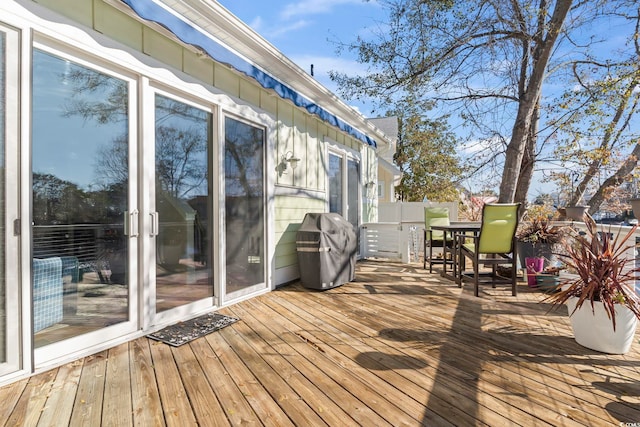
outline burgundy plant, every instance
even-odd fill
[[[519,227],[516,233],[516,237],[523,242],[528,242],[534,245],[541,243],[555,245],[562,242],[567,231],[568,226],[558,225],[551,225],[551,221],[546,218],[538,216],[527,220],[520,223]]]
[[[590,302],[593,312],[595,300],[603,303],[605,311],[612,322],[614,331],[616,327],[615,306],[618,304],[627,306],[640,320],[640,299],[635,291],[634,286],[636,275],[640,269],[633,266],[635,259],[627,256],[627,251],[635,245],[631,240],[638,226],[634,226],[625,234],[617,233],[614,238],[610,225],[607,232],[603,227],[599,232],[595,221],[589,215],[585,215],[584,220],[587,230],[585,236],[574,230],[570,231],[572,239],[568,239],[564,244],[565,254],[558,254],[566,265],[576,275],[562,281],[558,286],[559,291],[548,296],[544,301],[549,301],[555,306],[563,304],[571,297],[578,297],[574,312],[583,305],[586,301]]]

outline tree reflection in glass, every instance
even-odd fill
[[[156,95],[155,156],[155,167],[156,179],[155,204],[159,219],[159,233],[156,239],[156,308],[158,312],[213,296],[213,283],[210,266],[210,229],[208,220],[212,202],[209,190],[209,152],[211,144],[211,113],[161,95]]]
[[[227,293],[241,290],[251,286],[263,283],[265,279],[264,246],[264,130],[228,117],[225,120],[225,213],[226,253],[226,285]]]
[[[128,241],[124,233],[124,216],[127,211],[129,179],[128,166],[128,82],[36,49],[33,53],[32,128],[32,246],[34,260],[33,275],[34,321],[36,347],[128,320]],[[61,263],[61,271],[48,267]]]

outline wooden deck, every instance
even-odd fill
[[[512,297],[509,288],[481,288],[481,298],[474,298],[471,287],[462,288],[422,269],[420,264],[405,265],[387,261],[360,261],[356,281],[325,292],[310,291],[294,284],[219,311],[239,317],[241,321],[176,349],[144,337],[64,366],[0,388],[0,425],[15,426],[163,426],[213,425],[321,426],[402,426],[515,426],[617,426],[623,423],[640,423],[640,344],[636,341],[630,353],[623,356],[604,355],[581,347],[573,340],[565,308],[547,314],[548,305],[540,304],[542,295],[520,284],[518,297]]]

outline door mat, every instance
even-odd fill
[[[211,313],[183,322],[178,323],[167,327],[154,333],[147,335],[147,337],[155,340],[160,341],[172,346],[177,347],[234,323],[240,319],[215,313]]]

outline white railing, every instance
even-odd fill
[[[376,257],[380,258],[401,259],[405,262],[411,260],[416,261],[420,256],[423,245],[423,234],[424,222],[420,222],[390,223],[366,223],[361,226],[361,254],[363,258],[371,258]]]
[[[420,260],[423,246],[424,212],[424,207],[448,207],[451,221],[456,221],[458,216],[458,208],[456,202],[444,203],[396,202],[394,203],[380,203],[378,210],[379,222],[362,224],[360,232],[360,240],[361,244],[360,253],[363,258],[370,258],[374,257],[396,259],[400,259],[404,262]]]
[[[404,262],[416,262],[422,259],[424,221],[400,221],[393,222],[366,223],[362,225],[360,234],[361,252],[362,258],[382,258],[402,260]],[[640,227],[634,234],[636,246],[629,249],[629,257],[636,260],[635,267],[640,268]],[[614,234],[628,232],[632,227],[616,225],[598,225],[598,230],[606,232],[610,232]],[[587,229],[583,222],[563,222],[583,231]],[[636,288],[640,294],[640,276],[636,282]]]

